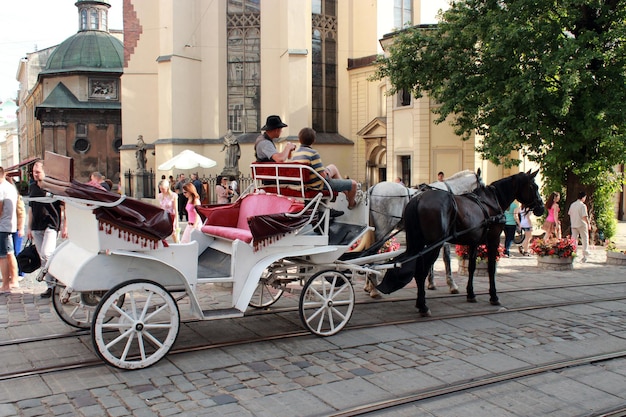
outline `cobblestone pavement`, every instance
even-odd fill
[[[626,348],[626,302],[606,301],[538,310],[443,320],[425,320],[417,323],[343,331],[330,338],[307,337],[227,347],[179,355],[170,355],[151,368],[135,371],[122,371],[102,366],[0,381],[0,416],[206,416],[320,416],[368,402],[380,401],[475,378],[537,366],[544,363]],[[508,382],[456,396],[425,400],[401,410],[379,415],[480,416],[578,416],[626,403],[626,360],[615,360]],[[546,271],[538,268],[536,258],[517,255],[501,260],[498,267],[498,288],[503,308],[572,300],[584,300],[591,295],[607,297],[624,295],[624,267],[606,265],[604,248],[594,248],[588,263],[575,262],[574,271]],[[0,299],[0,341],[39,335],[68,332],[69,328],[58,319],[49,300],[41,300],[37,295],[46,288],[28,275],[14,294]],[[252,321],[229,320],[195,323],[179,337],[178,346],[203,339],[219,340],[226,334],[264,334],[299,325],[297,313],[269,320],[266,315]],[[3,357],[5,365],[36,356],[51,363],[69,358],[96,357],[87,339],[51,342],[48,347],[30,351],[26,346],[13,349]],[[440,259],[435,266],[438,290],[426,293],[434,316],[465,311],[497,311],[498,307],[488,306],[488,296],[480,293],[478,305],[465,303],[464,294],[448,297]],[[412,302],[401,302],[376,309],[376,304],[357,307],[351,323],[358,323],[378,314],[402,318],[416,315]],[[617,284],[559,289],[561,285],[586,284],[599,277]],[[617,244],[626,247],[626,226],[621,222]],[[537,291],[514,294],[507,290],[538,287]],[[476,291],[486,291],[486,280],[477,278]],[[393,295],[415,295],[414,285]],[[460,288],[464,288],[466,278],[454,274]],[[286,294],[285,303],[295,302],[295,296]],[[358,298],[363,299],[367,296],[359,289]],[[454,272],[459,264],[453,259]]]

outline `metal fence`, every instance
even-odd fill
[[[126,195],[138,198],[149,198],[154,199],[156,194],[155,193],[156,189],[155,180],[155,174],[152,170],[141,172],[133,172],[130,170],[124,174],[125,180],[124,191]]]
[[[158,187],[158,182],[155,182],[155,175],[153,171],[145,172],[134,172],[130,170],[124,174],[125,180],[125,186],[124,191],[126,195],[137,198],[147,198],[154,199],[159,192]],[[217,200],[215,189],[220,174],[214,176],[202,177],[203,191],[198,190],[201,196],[203,204],[216,204]],[[242,176],[237,179],[237,193],[239,194],[250,186],[253,182],[252,175]]]

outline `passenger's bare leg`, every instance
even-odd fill
[[[331,164],[325,167],[328,173],[330,178],[337,179],[343,179],[339,172],[338,168],[333,164]]]
[[[351,209],[356,205],[356,201],[355,200],[357,192],[357,184],[353,179],[352,181],[352,187],[350,191],[345,192],[347,196],[348,204],[348,208]]]

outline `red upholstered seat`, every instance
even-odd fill
[[[252,242],[252,237],[248,221],[250,217],[280,213],[295,213],[300,211],[305,207],[303,203],[284,196],[272,194],[248,194],[233,204],[221,205],[202,206],[197,208],[198,213],[205,219],[201,231],[207,234],[233,240],[238,239],[248,243]]]

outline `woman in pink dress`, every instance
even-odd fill
[[[201,205],[201,200],[197,191],[193,183],[186,183],[183,187],[183,194],[188,198],[185,208],[187,212],[187,225],[184,231],[181,239],[181,243],[186,243],[190,242],[191,232],[195,229],[200,229],[201,225],[201,220],[196,210],[196,206]]]
[[[559,213],[560,209],[558,203],[560,200],[560,193],[556,192],[552,192],[547,201],[545,206],[547,210],[548,214],[547,218],[544,222],[542,228],[546,231],[545,240],[554,238],[561,239],[561,232],[559,218]]]
[[[178,227],[178,210],[177,208],[178,204],[177,200],[178,198],[177,194],[172,191],[170,185],[169,181],[166,179],[164,179],[159,182],[159,190],[160,192],[157,198],[160,207],[167,212],[172,220],[173,229],[172,232],[172,238],[175,243],[178,243],[178,235],[177,231]]]

